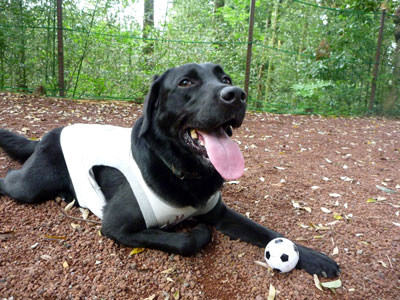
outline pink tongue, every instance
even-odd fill
[[[206,150],[209,158],[211,162],[220,175],[226,180],[232,180],[240,178],[243,174],[244,170],[244,160],[237,143],[231,140],[224,130],[221,128],[209,133],[198,131],[203,138]]]

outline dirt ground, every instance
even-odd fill
[[[238,241],[234,241],[214,231],[213,241],[194,257],[186,258],[149,249],[130,256],[132,249],[117,244],[99,234],[99,225],[67,218],[60,210],[65,204],[51,201],[38,205],[19,205],[6,197],[0,198],[0,299],[230,299],[267,299],[272,285],[276,291],[275,299],[400,299],[400,121],[377,118],[327,118],[316,116],[273,115],[249,112],[242,127],[234,132],[234,138],[239,144],[246,161],[245,175],[237,181],[226,183],[222,192],[225,202],[232,208],[260,223],[282,233],[292,240],[330,255],[342,266],[341,288],[318,290],[312,276],[301,270],[294,270],[287,274],[274,273],[254,261],[263,261],[263,249]],[[141,113],[141,105],[113,102],[78,101],[41,98],[0,92],[0,126],[36,139],[50,129],[78,122],[131,126]],[[20,167],[0,152],[0,176],[4,178],[7,169]],[[80,208],[73,208],[65,212],[70,216],[81,217]],[[336,280],[319,278],[323,282]],[[95,215],[89,215],[89,219],[96,220]]]

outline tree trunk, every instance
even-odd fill
[[[154,0],[144,0],[144,8],[143,29],[143,37],[145,46],[143,50],[144,54],[149,54],[153,52],[154,48],[153,42],[145,39],[149,39],[150,33],[154,28]]]
[[[392,84],[389,91],[389,95],[384,101],[383,108],[385,113],[389,113],[394,107],[396,103],[399,99],[400,75],[400,7],[396,10],[394,19],[395,27],[395,38],[396,46],[395,51],[393,55],[393,75]]]
[[[277,24],[279,8],[280,1],[279,0],[275,0],[274,9],[273,7],[272,24],[272,31],[271,38],[269,42],[269,47],[272,48],[274,47],[276,39]],[[269,98],[269,95],[271,87],[273,68],[273,59],[271,55],[268,64],[267,76],[267,80],[265,88],[265,102],[268,102]]]
[[[19,12],[19,16],[20,24],[22,25],[21,30],[20,40],[21,44],[20,43],[19,59],[18,78],[17,87],[23,89],[21,90],[25,90],[27,87],[26,74],[26,42],[25,31],[24,22],[23,9],[23,5],[22,0],[19,0],[18,4]]]
[[[57,33],[58,39],[58,69],[59,81],[58,79],[59,87],[59,92],[60,98],[64,96],[65,89],[64,84],[64,63],[63,42],[63,37],[62,20],[63,16],[62,9],[62,0],[57,0],[57,19],[58,35]]]

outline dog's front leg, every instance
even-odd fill
[[[183,256],[187,256],[192,255],[202,248],[210,241],[212,236],[211,230],[206,224],[199,224],[190,231],[188,232],[170,232],[159,229],[147,229],[137,232],[130,231],[128,226],[124,226],[111,228],[103,224],[102,233],[106,236],[124,245],[135,248],[136,247],[143,247],[152,249],[156,249],[171,253],[179,254]]]
[[[265,247],[270,240],[278,237],[282,237],[282,235],[253,221],[229,208],[221,201],[208,213],[197,217],[199,221],[215,227],[215,228],[233,239],[238,239],[260,247]]]
[[[261,247],[265,247],[269,241],[277,237],[281,237],[282,235],[257,223],[234,211],[226,207],[224,203],[221,200],[210,212],[196,218],[201,222],[214,226],[218,230],[227,235],[233,239],[239,239]],[[334,277],[339,275],[340,269],[337,263],[326,255],[303,246],[297,244],[299,251],[299,261],[296,268],[306,270],[308,273],[313,274],[321,275],[325,277]]]

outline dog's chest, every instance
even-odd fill
[[[118,169],[126,178],[134,194],[146,223],[147,228],[171,226],[187,218],[208,212],[215,206],[219,199],[219,192],[210,197],[205,207],[200,210],[190,206],[176,208],[170,205],[148,187],[137,164],[132,155],[131,146],[131,128],[126,128],[107,125],[76,124],[64,128],[60,137],[61,146],[79,205],[87,208],[99,218],[103,218],[103,209],[106,204],[105,198],[95,179],[92,170],[94,166],[106,166]]]

